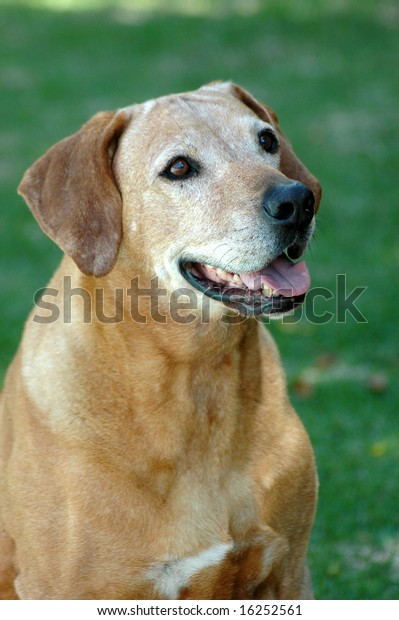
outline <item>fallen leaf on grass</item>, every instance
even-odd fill
[[[387,376],[383,373],[374,373],[370,374],[367,380],[367,386],[370,391],[377,393],[382,393],[386,391],[389,385],[389,381]]]

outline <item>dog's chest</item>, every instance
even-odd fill
[[[287,546],[283,538],[279,536],[270,528],[263,527],[257,531],[251,533],[245,540],[238,542],[217,543],[195,555],[161,562],[153,565],[147,572],[146,577],[152,584],[154,591],[153,596],[163,599],[248,599],[255,598],[257,590],[267,589],[266,583],[275,566],[287,551]]]

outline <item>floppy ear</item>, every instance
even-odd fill
[[[118,140],[129,122],[129,116],[125,113],[102,112],[96,115],[90,120],[75,134],[61,141],[51,148],[27,170],[18,189],[42,228],[76,263],[82,272],[87,275],[102,276],[107,274],[112,268],[116,260],[122,235],[122,200],[112,170],[112,162],[117,146]]]
[[[252,95],[237,85],[230,84],[231,92],[256,114],[260,118],[271,124],[275,127],[279,138],[281,151],[280,168],[281,172],[286,176],[291,179],[297,180],[303,183],[312,190],[315,198],[315,212],[317,212],[321,200],[322,190],[318,181],[307,169],[297,157],[294,152],[290,142],[281,129],[279,125],[278,117],[269,107],[253,98]]]

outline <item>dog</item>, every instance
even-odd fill
[[[0,414],[0,593],[5,599],[305,599],[313,597],[306,556],[317,498],[317,476],[313,452],[306,431],[289,402],[284,373],[275,344],[260,318],[283,316],[302,303],[311,280],[302,256],[312,237],[321,194],[320,185],[295,155],[272,110],[232,82],[214,82],[192,92],[171,95],[111,112],[99,112],[76,133],[55,145],[24,174],[19,190],[41,227],[64,251],[63,261],[28,318],[21,345],[5,379]]]

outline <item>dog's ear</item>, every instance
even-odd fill
[[[61,141],[51,148],[27,170],[18,189],[42,228],[76,263],[82,272],[87,275],[102,276],[107,274],[112,268],[116,260],[122,235],[122,201],[112,169],[112,162],[118,142],[130,119],[126,113],[103,112],[96,115],[90,120],[75,134]]]
[[[230,83],[219,84],[220,89],[228,85],[231,93],[235,96],[254,112],[258,117],[274,126],[277,132],[279,138],[281,151],[280,168],[281,172],[286,176],[291,179],[297,180],[303,183],[312,190],[315,198],[315,211],[317,211],[321,200],[322,190],[319,182],[307,169],[297,157],[294,152],[290,142],[281,129],[279,125],[278,117],[269,107],[253,98],[250,93],[238,86]],[[215,83],[214,87],[218,87]]]

